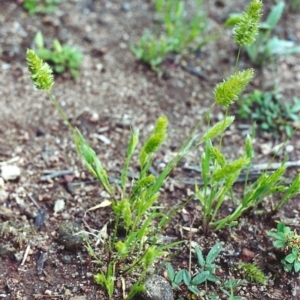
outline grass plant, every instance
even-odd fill
[[[102,264],[102,257],[107,257],[106,271],[99,269],[99,273],[95,275],[95,281],[106,289],[109,299],[113,298],[114,285],[116,276],[125,276],[137,272],[141,273],[139,279],[128,293],[128,299],[132,298],[137,292],[143,289],[142,283],[146,275],[158,259],[168,254],[167,249],[182,242],[163,245],[158,244],[159,235],[170,220],[174,210],[166,214],[157,211],[155,204],[159,197],[159,190],[170,171],[188,150],[191,144],[183,146],[177,158],[157,178],[148,173],[155,153],[165,140],[168,121],[165,116],[158,118],[153,132],[143,145],[140,154],[140,176],[127,190],[128,169],[130,161],[138,142],[139,131],[132,131],[123,168],[120,179],[120,185],[116,187],[111,185],[106,172],[96,154],[83,137],[79,131],[70,124],[65,114],[51,93],[51,88],[54,83],[51,68],[38,57],[34,51],[28,49],[27,54],[28,66],[36,88],[46,90],[55,107],[56,107],[74,135],[74,139],[78,153],[83,159],[88,170],[95,176],[112,199],[110,203],[114,214],[114,223],[113,230],[104,242],[106,246],[100,254],[96,253],[91,246],[87,248],[95,263]],[[120,227],[125,231],[125,237],[119,235]]]
[[[216,230],[235,225],[239,217],[247,210],[262,202],[265,197],[281,191],[283,196],[280,202],[276,205],[275,209],[281,208],[290,198],[298,193],[300,188],[299,175],[288,188],[280,182],[286,168],[284,164],[269,175],[263,173],[255,183],[248,186],[246,181],[243,199],[237,201],[233,195],[232,186],[243,169],[248,171],[253,157],[253,151],[251,139],[247,138],[245,144],[245,154],[232,161],[227,161],[221,150],[225,130],[234,122],[234,116],[228,116],[228,109],[236,100],[254,76],[254,72],[251,68],[240,72],[235,68],[234,74],[216,86],[214,93],[215,101],[204,117],[200,119],[186,140],[161,173],[155,176],[150,173],[150,168],[157,152],[166,138],[168,121],[166,117],[162,116],[158,118],[152,133],[142,145],[139,155],[139,176],[130,183],[128,179],[129,166],[139,140],[139,131],[133,130],[131,134],[124,163],[119,182],[112,184],[101,161],[77,128],[73,127],[50,90],[54,84],[52,70],[49,65],[39,58],[35,52],[29,49],[27,53],[27,62],[31,77],[37,89],[45,90],[73,134],[77,151],[88,169],[99,181],[102,186],[110,196],[110,200],[105,205],[111,205],[113,215],[112,230],[104,237],[103,246],[99,252],[95,251],[92,245],[87,246],[90,254],[99,266],[99,271],[94,277],[95,281],[105,288],[110,299],[114,298],[115,282],[116,278],[124,277],[134,274],[139,274],[139,279],[127,293],[127,299],[131,298],[138,292],[144,289],[143,283],[147,276],[155,266],[158,260],[168,255],[170,247],[177,246],[180,242],[164,245],[159,244],[159,236],[177,211],[178,207],[166,213],[161,212],[156,205],[160,196],[160,190],[168,176],[181,159],[191,151],[198,149],[200,145],[204,145],[205,149],[200,160],[201,173],[204,183],[202,187],[196,186],[195,196],[197,196],[204,208],[203,224],[206,229],[209,225]],[[247,46],[253,42],[258,31],[262,5],[261,0],[252,0],[249,7],[235,27],[234,35],[236,43],[241,47]],[[203,270],[202,275],[197,278],[184,274],[190,290],[203,280],[209,280],[213,278],[216,267],[213,262],[220,250],[218,243],[209,253],[205,261],[200,250],[196,250],[199,263]],[[218,219],[217,213],[228,195],[236,206],[228,216]],[[217,104],[226,111],[224,119],[213,125],[210,122],[212,110]],[[209,129],[203,134],[199,134],[198,130],[204,121],[208,121]],[[219,146],[212,146],[215,139]],[[121,237],[120,228],[124,233]]]
[[[279,209],[292,197],[300,192],[300,185],[297,189],[298,175],[289,187],[282,180],[286,169],[283,162],[281,167],[274,171],[269,176],[265,171],[254,183],[249,184],[247,179],[254,153],[251,139],[249,135],[245,141],[245,154],[233,161],[228,162],[221,151],[221,143],[217,146],[213,146],[212,141],[215,137],[212,129],[222,126],[226,127],[230,125],[234,118],[227,116],[228,108],[238,97],[253,76],[253,70],[249,69],[241,72],[236,71],[231,77],[223,82],[218,84],[214,91],[215,100],[221,107],[225,108],[225,119],[211,128],[204,136],[205,147],[200,162],[200,168],[203,181],[203,185],[200,189],[196,184],[195,191],[195,195],[203,206],[203,224],[205,231],[209,225],[218,230],[228,226],[235,226],[239,217],[246,211],[256,206],[260,203],[268,196],[277,194],[281,194],[282,198],[274,207],[274,212]],[[236,67],[238,64],[239,57],[242,47],[248,46],[255,41],[255,37],[258,33],[262,6],[262,2],[253,0],[234,27],[234,38],[237,45],[240,46],[237,58]],[[244,193],[242,199],[237,200],[231,188],[243,169],[245,173]],[[217,213],[227,197],[236,205],[234,211],[226,217],[217,220]]]
[[[46,14],[54,12],[59,4],[63,1],[61,0],[26,0],[23,2],[23,6],[29,13],[31,15],[38,13],[42,13]]]
[[[69,72],[75,80],[79,75],[79,71],[80,65],[83,59],[83,55],[76,48],[66,45],[62,45],[56,38],[53,42],[53,50],[46,48],[44,44],[44,39],[42,34],[39,30],[35,36],[35,40],[36,52],[39,57],[48,63],[49,63],[55,73],[59,74],[65,72]]]
[[[159,34],[151,33],[147,28],[144,32],[138,44],[130,46],[137,58],[150,65],[152,69],[160,73],[161,71],[158,65],[162,63],[167,54],[171,52],[176,53],[181,53],[187,50],[189,46],[198,40],[198,41],[194,47],[195,51],[208,41],[203,37],[203,33],[206,27],[207,19],[206,14],[201,9],[203,0],[195,0],[196,9],[192,18],[188,19],[186,15],[185,2],[181,0],[156,0],[155,3],[156,12],[158,17],[161,21],[161,25],[158,30]]]
[[[275,36],[271,37],[272,32],[275,28],[280,20],[285,8],[285,4],[283,1],[279,1],[278,3],[273,6],[270,12],[265,21],[260,23],[258,36],[256,38],[255,42],[250,44],[246,46],[246,50],[249,57],[252,63],[256,66],[261,67],[267,62],[273,61],[277,58],[281,56],[293,54],[300,53],[300,46],[298,46],[292,41],[282,40]],[[241,14],[232,14],[227,20],[225,24],[231,26],[239,21],[242,16]]]

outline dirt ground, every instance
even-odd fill
[[[1,98],[0,123],[0,162],[15,158],[14,164],[21,168],[21,176],[16,180],[9,180],[4,183],[9,197],[2,202],[0,208],[0,299],[107,299],[104,290],[93,282],[92,276],[98,270],[83,248],[73,252],[58,241],[58,228],[62,221],[73,221],[83,226],[83,221],[94,229],[100,230],[111,215],[109,208],[98,210],[84,217],[86,210],[106,199],[106,195],[84,168],[75,151],[72,136],[44,92],[35,90],[28,74],[25,59],[26,49],[32,47],[35,34],[41,29],[48,47],[54,38],[80,49],[84,56],[79,78],[75,81],[65,74],[56,77],[53,92],[74,125],[78,127],[93,147],[112,178],[116,178],[121,170],[131,127],[140,129],[142,142],[149,135],[158,116],[165,114],[169,120],[168,138],[154,163],[154,169],[158,172],[174,154],[199,119],[213,102],[212,91],[216,83],[232,74],[237,48],[233,45],[231,29],[224,29],[223,23],[229,13],[242,11],[246,5],[245,1],[204,1],[209,17],[209,32],[216,34],[219,38],[202,47],[200,55],[190,54],[181,58],[205,76],[205,80],[189,72],[171,58],[163,63],[164,76],[160,78],[144,64],[138,62],[130,50],[130,45],[137,42],[145,28],[152,28],[154,12],[150,2],[145,0],[112,1],[100,0],[65,0],[53,14],[30,16],[22,7],[22,1],[0,0],[0,94]],[[201,214],[195,212],[199,202],[194,201],[186,208],[189,213],[197,217],[192,227],[200,229],[191,235],[173,227],[175,223],[188,227],[190,219],[179,212],[165,234],[174,238],[196,241],[207,252],[218,241],[223,242],[223,251],[219,261],[222,277],[233,275],[232,265],[243,260],[243,254],[249,250],[254,254],[253,260],[263,269],[268,278],[268,284],[264,286],[250,283],[239,288],[235,294],[251,299],[300,299],[299,279],[297,275],[283,272],[280,262],[280,252],[275,251],[265,232],[276,226],[275,221],[281,219],[295,229],[299,226],[299,209],[299,196],[287,204],[272,220],[264,218],[264,214],[247,213],[240,221],[237,227],[204,236],[201,226]],[[255,78],[248,88],[267,90],[272,87],[274,76],[282,88],[283,99],[289,101],[294,96],[300,96],[300,55],[279,58],[274,75],[272,68],[268,66],[256,71]],[[161,194],[160,204],[168,209],[186,200],[194,188],[192,181],[200,175],[186,167],[198,165],[201,149],[196,153],[185,158],[174,171]],[[243,153],[244,138],[249,126],[238,120],[226,133],[224,140],[224,150],[229,160]],[[274,154],[274,147],[286,139],[283,135],[276,139],[269,134],[258,132],[255,141],[255,164],[267,162]],[[284,14],[282,21],[275,31],[280,38],[291,39],[300,44],[300,18],[297,12]],[[288,161],[299,161],[300,135],[298,131],[286,145],[281,155],[274,159],[280,161],[286,154]],[[188,244],[172,262],[175,269],[188,268]],[[67,175],[46,179],[47,170],[68,170]],[[224,114],[221,110],[213,110],[212,122],[220,120]],[[246,55],[241,56],[240,68],[251,67]],[[34,229],[37,215],[46,217],[38,230]],[[174,298],[188,297],[187,291],[174,291]],[[60,199],[65,205],[61,211],[55,212],[55,205]],[[293,178],[298,172],[297,168],[289,168],[288,177]],[[271,198],[258,209],[268,212]],[[115,299],[122,299],[122,290],[117,288]],[[265,1],[265,12],[269,11],[272,1]],[[26,248],[30,251],[25,262],[21,263]],[[243,187],[236,186],[237,191]]]

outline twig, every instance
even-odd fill
[[[202,80],[207,81],[208,81],[208,77],[199,72],[197,69],[190,64],[185,61],[181,61],[181,67],[186,71]]]
[[[28,256],[30,249],[30,245],[28,245],[25,251],[21,264],[21,266],[23,266]]]
[[[31,193],[28,193],[27,195],[28,197],[34,204],[39,210],[40,208],[40,207],[34,198],[33,198]]]
[[[64,176],[65,175],[69,175],[74,173],[73,170],[57,170],[59,171],[51,170],[44,170],[43,173],[48,175],[46,175],[41,177],[40,180],[42,181],[46,181],[53,178],[58,177]]]

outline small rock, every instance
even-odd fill
[[[63,199],[60,199],[56,200],[54,207],[54,212],[57,213],[63,210],[64,210],[65,206],[65,201]]]
[[[65,221],[60,224],[58,231],[58,242],[65,246],[66,249],[71,250],[75,250],[79,248],[83,245],[84,241],[84,236],[81,234],[77,234],[81,229],[79,225],[77,223],[68,221]]]
[[[89,120],[91,123],[97,123],[99,120],[99,114],[97,112],[93,112]]]
[[[52,291],[50,290],[45,290],[44,294],[48,296],[51,296],[52,295]]]
[[[61,259],[61,261],[65,264],[70,264],[72,261],[72,259],[70,255],[64,255]]]
[[[131,4],[129,3],[123,3],[121,7],[121,10],[125,12],[126,12],[130,11],[131,7]]]
[[[167,280],[161,276],[157,275],[152,275],[151,278],[146,281],[145,285],[146,291],[139,293],[138,294],[135,298],[135,299],[144,300],[174,300],[172,288]]]
[[[71,297],[70,300],[86,300],[87,299],[86,296],[73,296],[75,297]]]
[[[245,247],[242,251],[242,259],[244,262],[248,262],[252,260],[254,258],[255,254],[254,252],[246,248]]]
[[[14,256],[17,262],[21,262],[23,258],[24,254],[24,251],[22,251],[15,253]]]
[[[20,168],[14,165],[5,165],[1,166],[1,174],[2,178],[6,181],[11,180],[15,180],[19,177],[20,177],[21,172]]]
[[[111,140],[105,136],[101,134],[96,134],[96,132],[93,136],[102,142],[107,145],[111,144]]]

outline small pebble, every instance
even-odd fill
[[[71,250],[75,250],[83,246],[84,240],[84,236],[81,234],[75,234],[82,230],[81,229],[79,225],[77,223],[68,221],[65,221],[60,224],[58,231],[58,242],[63,245],[66,249]]]
[[[44,294],[50,296],[52,295],[52,291],[50,290],[45,290]]]
[[[6,181],[13,180],[15,180],[20,177],[21,173],[21,171],[19,167],[14,165],[5,165],[1,166],[1,174],[2,178]]]

